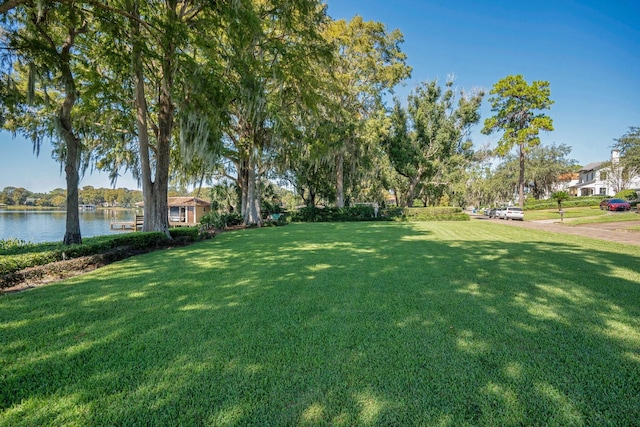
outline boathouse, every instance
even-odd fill
[[[169,224],[171,227],[190,226],[198,225],[201,218],[211,210],[211,203],[208,201],[194,197],[168,197],[168,210]],[[135,205],[139,207],[144,207],[144,202],[140,202]]]
[[[211,207],[211,203],[208,201],[194,197],[168,197],[169,225],[172,226],[190,226],[199,224],[200,219],[206,214],[210,212]]]

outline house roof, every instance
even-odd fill
[[[168,197],[168,207],[175,206],[203,206],[208,207],[211,203],[208,201],[194,197]],[[144,207],[144,202],[137,202],[135,206]]]
[[[570,173],[566,173],[562,174],[557,178],[561,181],[568,181],[575,180],[579,179],[579,174],[576,172],[572,172]]]
[[[595,170],[599,168],[604,162],[595,162],[586,165],[580,169],[580,172],[585,172]]]
[[[171,206],[210,206],[211,203],[208,201],[194,197],[168,197],[168,205]]]

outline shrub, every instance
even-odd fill
[[[404,219],[411,221],[466,221],[470,220],[470,216],[468,214],[464,213],[461,207],[413,207],[413,208],[404,208]]]
[[[210,212],[203,216],[200,221],[201,226],[206,229],[210,229],[214,228],[218,229],[222,229],[227,227],[239,225],[243,223],[244,219],[241,214],[235,213],[228,213],[220,214],[216,212]]]
[[[404,208],[396,206],[391,206],[393,207],[382,208],[379,212],[379,216],[383,219],[391,219],[402,218],[404,214]]]
[[[276,226],[282,226],[288,224],[288,220],[289,214],[283,211],[283,212],[272,214],[267,214],[265,218],[263,218],[263,226],[267,227]]]
[[[238,213],[225,213],[227,214],[222,214],[220,215],[221,219],[221,221],[224,225],[224,227],[227,227],[241,225],[244,221],[244,219],[242,215]]]
[[[372,205],[357,205],[353,206],[340,208],[336,207],[329,207],[321,208],[313,206],[301,208],[291,214],[291,221],[298,222],[337,222],[360,221],[367,221],[384,220],[389,218],[382,217],[379,212],[378,218],[375,215],[375,211]]]
[[[63,260],[102,253],[115,248],[126,247],[136,250],[146,250],[164,245],[167,241],[166,235],[161,232],[136,232],[113,236],[100,236],[83,239],[83,245],[65,245],[61,243],[51,243],[29,244],[7,248],[0,250],[0,276],[27,268]]]
[[[564,208],[571,207],[598,207],[603,198],[602,196],[591,196],[577,197],[573,196],[561,202]],[[557,210],[558,205],[557,201],[553,199],[538,200],[532,199],[528,199],[525,203],[525,210],[534,210],[551,209],[556,208]]]
[[[202,239],[199,231],[199,227],[180,227],[178,228],[171,228],[169,231],[172,238],[173,239],[179,240],[187,242],[195,242]]]
[[[409,220],[424,221],[463,221],[470,220],[469,215],[463,212],[462,208],[458,207],[403,208],[399,207],[384,208],[379,210],[376,218],[373,206],[363,205],[342,208],[330,207],[323,208],[313,207],[306,207],[299,209],[291,215],[291,220],[295,222],[336,222],[359,221],[386,221],[401,218]]]
[[[19,239],[13,238],[12,238],[4,240],[0,240],[0,250],[3,250],[18,247],[23,246],[27,244],[27,242]]]
[[[201,217],[200,222],[202,228],[205,229],[222,228],[220,220],[220,213],[212,211]]]
[[[627,189],[629,190],[623,190],[614,195],[615,198],[619,198],[627,200],[636,200],[638,199],[638,195],[636,191],[631,189]]]

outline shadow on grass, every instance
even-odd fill
[[[640,416],[640,289],[638,251],[619,251],[578,240],[565,243],[548,234],[520,230],[505,230],[490,224],[367,224],[311,224],[224,234],[213,241],[133,258],[82,277],[30,292],[0,298],[0,425],[84,424],[209,425],[347,425],[483,424],[632,425]]]

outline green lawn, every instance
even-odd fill
[[[138,256],[64,282],[0,297],[0,426],[35,425],[220,425],[455,426],[466,425],[638,425],[640,409],[640,247],[511,227],[488,221],[436,223],[370,223],[302,224],[227,233],[197,244]]]
[[[587,207],[578,207],[574,208],[564,208],[564,219],[604,216],[607,212],[597,208]],[[542,220],[556,220],[560,221],[560,215],[557,209],[548,209],[544,210],[525,210],[525,220],[529,221]]]
[[[568,224],[573,225],[596,223],[621,222],[634,221],[640,221],[640,216],[637,212],[633,211],[631,212],[612,212],[601,216],[589,218],[580,218],[573,220]]]

